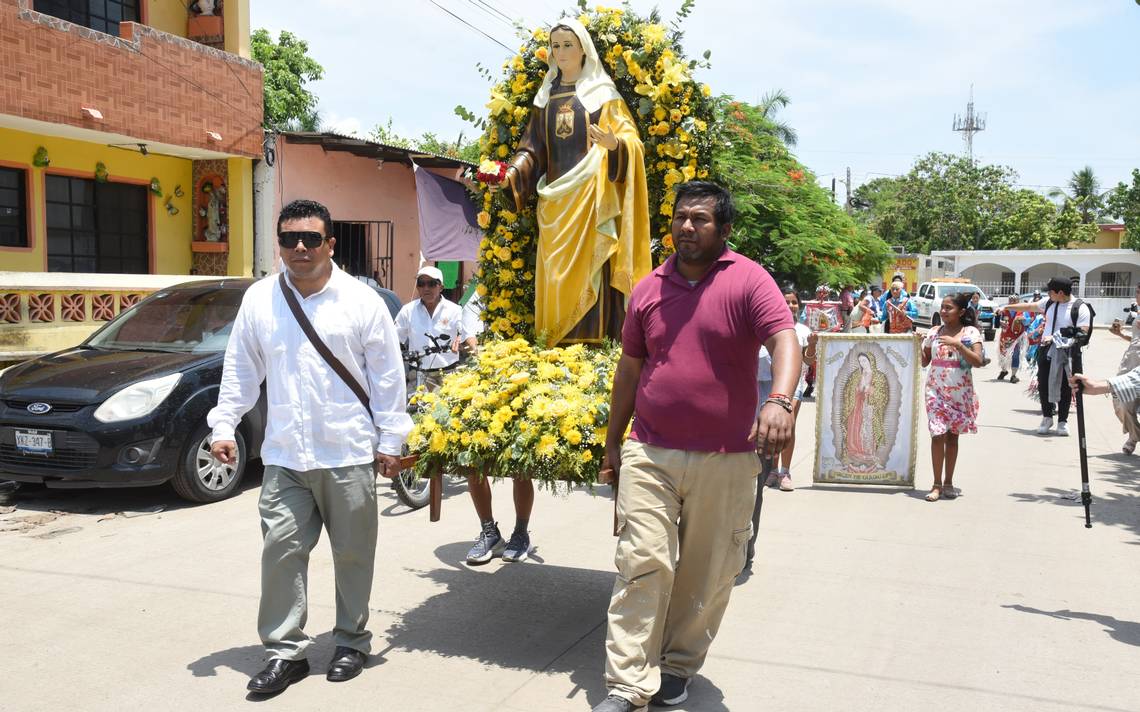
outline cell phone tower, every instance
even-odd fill
[[[973,135],[986,129],[986,114],[975,114],[973,95],[973,87],[971,83],[969,102],[964,116],[954,115],[953,130],[962,133],[970,160],[973,161]]]

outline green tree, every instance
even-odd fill
[[[318,80],[323,76],[324,68],[308,55],[308,43],[287,31],[281,32],[276,43],[268,31],[262,28],[255,31],[251,36],[251,51],[254,59],[264,67],[264,113],[263,126],[273,130],[284,130],[294,121],[296,126],[311,125],[316,114],[317,98],[304,87],[309,82]]]
[[[1080,214],[1082,222],[1089,224],[1094,223],[1102,215],[1104,208],[1104,200],[1107,193],[1101,193],[1099,181],[1091,167],[1087,166],[1073,173],[1068,183],[1068,191],[1060,189],[1054,189],[1049,192],[1049,197],[1063,200],[1062,205],[1072,204]]]
[[[1120,182],[1109,194],[1107,202],[1107,212],[1123,221],[1125,227],[1124,246],[1130,249],[1140,251],[1140,169],[1133,169],[1131,177],[1131,184]]]
[[[300,117],[292,117],[279,129],[283,131],[312,132],[319,132],[323,130],[323,121],[319,111],[314,110]]]
[[[1050,249],[1064,247],[1075,242],[1088,242],[1095,238],[1096,226],[1085,222],[1074,204],[1068,203],[1060,209],[1043,195],[1016,187],[1017,175],[1010,167],[980,164],[966,157],[934,152],[920,158],[905,176],[875,180],[855,191],[856,204],[863,206],[861,220],[890,245],[901,245],[911,252],[927,253],[936,250],[1025,249]],[[1073,215],[1083,227],[1073,225]]]
[[[393,129],[393,122],[390,117],[386,124],[377,124],[367,136],[372,140],[390,146],[450,157],[472,163],[478,163],[480,154],[477,140],[467,141],[461,133],[456,141],[450,142],[440,138],[432,132],[426,132],[417,139],[408,138],[400,135]]]
[[[885,243],[835,205],[830,195],[789,151],[761,107],[735,101],[730,97],[720,97],[717,102],[717,147],[713,156],[713,171],[735,197],[739,213],[730,239],[738,251],[762,264],[780,280],[792,280],[801,288],[820,283],[836,285],[877,281],[891,251]]]

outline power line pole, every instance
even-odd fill
[[[846,169],[846,182],[845,180],[846,196],[845,207],[846,211],[849,215],[853,213],[852,206],[852,194],[851,169],[849,165]]]
[[[973,162],[973,135],[986,129],[986,114],[975,114],[973,96],[973,85],[971,84],[969,100],[967,106],[966,114],[962,116],[954,115],[953,130],[962,133],[966,146],[968,156]]]

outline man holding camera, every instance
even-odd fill
[[[1054,360],[1067,358],[1067,353],[1058,348],[1058,338],[1071,339],[1080,334],[1086,338],[1091,328],[1091,312],[1086,304],[1081,303],[1078,307],[1074,323],[1071,280],[1063,277],[1055,277],[1047,283],[1047,296],[1039,301],[1004,305],[999,308],[999,312],[1013,312],[1024,311],[1043,314],[1045,319],[1041,347],[1038,352],[1038,388],[1042,419],[1037,431],[1040,436],[1052,432],[1059,436],[1068,436],[1067,420],[1072,399],[1071,387],[1065,373],[1066,369],[1063,361],[1056,363],[1061,378],[1052,378]],[[1055,410],[1058,418],[1055,431],[1052,427]],[[1056,384],[1057,388],[1051,388],[1051,383]]]

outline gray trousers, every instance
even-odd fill
[[[307,572],[310,553],[319,540],[322,526],[327,529],[332,550],[335,574],[336,604],[335,645],[352,648],[368,654],[371,647],[371,634],[367,630],[378,526],[375,477],[372,463],[299,472],[275,465],[265,466],[259,505],[263,537],[262,586],[257,631],[271,658],[302,660],[310,640],[303,630],[307,620]]]

